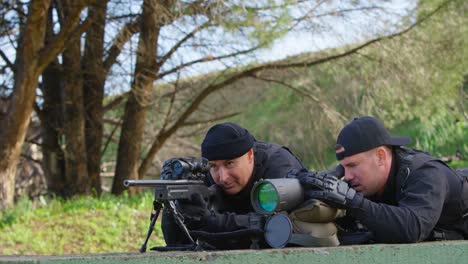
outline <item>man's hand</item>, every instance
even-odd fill
[[[312,198],[321,200],[332,206],[339,208],[345,208],[350,201],[354,198],[356,192],[353,188],[349,187],[347,183],[337,178],[334,171],[312,172],[302,169],[304,170],[289,173],[287,177],[293,178],[297,178],[304,188],[304,192],[307,198]]]
[[[179,211],[184,219],[184,223],[190,230],[202,228],[205,225],[207,217],[209,217],[210,213],[207,203],[200,194],[193,194],[189,201],[179,201],[178,206]]]
[[[197,230],[197,229],[209,232],[230,232],[242,229],[258,229],[264,226],[265,218],[254,213],[246,214],[238,214],[226,212],[227,213],[217,213],[213,210],[209,210],[207,203],[200,194],[194,194],[189,201],[179,201],[178,206],[179,211],[184,218],[183,222],[189,230]]]

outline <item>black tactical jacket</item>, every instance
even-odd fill
[[[396,243],[403,243],[443,239],[468,239],[468,178],[462,177],[444,163],[421,152],[414,152],[414,150],[403,148],[398,148],[394,150],[394,157],[392,166],[383,195],[378,197],[363,198],[361,194],[356,195],[347,211],[349,215],[357,219],[373,233],[375,242]]]

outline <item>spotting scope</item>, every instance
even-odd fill
[[[297,178],[280,178],[276,179],[262,179],[256,182],[253,187],[250,195],[252,208],[254,208],[255,212],[263,214],[271,214],[282,211],[289,211],[298,207],[305,200],[306,192]],[[330,174],[337,176],[339,178],[344,175],[344,170],[342,166],[337,166],[335,169],[331,170],[316,172],[311,172],[311,175]]]

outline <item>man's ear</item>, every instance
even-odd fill
[[[254,151],[252,147],[247,153],[247,155],[249,162],[253,162],[254,156]]]
[[[382,146],[377,148],[376,152],[378,163],[379,165],[383,165],[386,164],[387,159],[389,158],[389,154],[386,150],[384,146]]]

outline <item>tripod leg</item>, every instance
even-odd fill
[[[150,220],[151,218],[150,224],[146,238],[143,244],[139,250],[140,253],[142,253],[146,252],[147,246],[148,241],[154,229],[155,224],[161,210],[162,206],[162,204],[154,200],[153,205],[154,210],[151,214]]]

